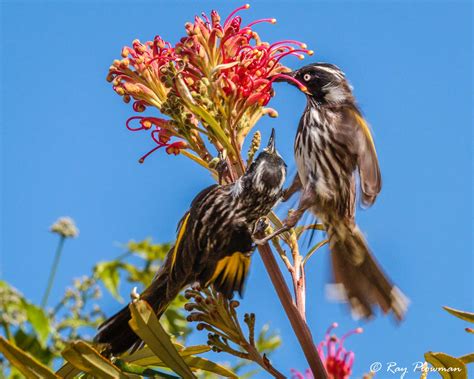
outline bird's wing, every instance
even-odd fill
[[[378,194],[380,193],[382,185],[381,174],[376,151],[372,135],[369,127],[359,111],[360,110],[355,109],[351,111],[357,127],[358,150],[357,152],[358,160],[357,162],[359,170],[361,193],[361,202],[363,206],[370,207],[375,201]]]
[[[195,197],[192,202],[189,210],[183,216],[178,224],[176,241],[170,252],[171,268],[172,270],[176,263],[177,259],[188,260],[189,250],[191,250],[195,253],[196,247],[190,241],[194,242],[192,236],[194,229],[197,215],[195,213],[205,199],[218,185],[216,184],[208,187],[203,190],[197,195]],[[192,266],[193,260],[186,262]]]

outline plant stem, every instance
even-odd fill
[[[295,334],[297,337],[315,379],[327,379],[327,375],[324,366],[318,353],[310,331],[306,323],[302,317],[299,311],[294,304],[292,297],[284,278],[273,255],[270,245],[266,244],[258,248],[263,261],[271,279],[273,285],[277,293]]]
[[[295,300],[296,306],[300,314],[304,321],[306,321],[305,308],[305,275],[303,263],[303,258],[300,253],[295,231],[291,231],[290,243],[289,245],[291,249],[292,253],[293,263],[293,269],[291,272],[291,274],[293,281],[295,296]]]
[[[279,379],[285,379],[286,377],[274,367],[273,367],[267,359],[261,356],[256,347],[250,344],[248,344],[243,348],[248,351],[249,355],[253,361],[259,365],[266,371],[276,378]]]
[[[41,306],[43,309],[47,304],[47,303],[52,287],[60,259],[64,244],[65,238],[64,236],[61,236],[59,240],[55,255],[55,256],[49,277],[47,287],[42,299]]]

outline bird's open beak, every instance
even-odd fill
[[[272,130],[270,138],[267,146],[266,151],[272,154],[275,153],[276,149],[275,148],[275,130],[273,127]]]

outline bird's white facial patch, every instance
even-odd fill
[[[337,103],[343,102],[346,100],[347,96],[345,89],[342,86],[338,85],[334,85],[331,83],[323,87],[323,89],[325,92],[325,99],[330,102]]]

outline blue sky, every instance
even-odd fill
[[[223,16],[241,2],[135,2],[68,2],[2,2],[1,177],[0,275],[38,303],[44,290],[57,238],[47,228],[58,216],[73,216],[81,231],[80,239],[67,242],[53,294],[58,297],[73,278],[89,272],[95,261],[116,257],[121,251],[116,244],[150,236],[156,241],[172,241],[176,225],[195,193],[212,182],[210,177],[186,159],[155,152],[142,166],[136,160],[153,145],[146,136],[127,132],[124,122],[133,112],[113,91],[105,79],[108,67],[124,46],[136,38],[147,40],[158,34],[175,43],[183,33],[184,22],[201,12],[217,8]],[[458,356],[473,350],[472,339],[463,329],[467,325],[442,311],[442,304],[473,311],[472,289],[473,266],[472,147],[472,5],[468,2],[305,2],[289,1],[253,2],[250,10],[243,13],[244,21],[267,17],[277,17],[278,24],[257,26],[261,37],[270,41],[292,38],[306,42],[315,52],[314,60],[332,62],[343,68],[355,88],[355,94],[374,131],[384,182],[382,193],[374,207],[358,213],[358,220],[380,262],[412,301],[406,321],[398,327],[387,317],[361,324],[366,330],[346,343],[356,354],[355,376],[367,372],[372,361],[395,362],[410,369],[428,350],[442,351]],[[281,331],[284,346],[272,357],[281,371],[307,367],[260,259],[256,254],[242,309],[256,311],[258,322],[271,322],[271,326]],[[328,278],[328,251],[313,257],[308,266],[308,323],[319,341],[328,325],[337,320],[341,333],[360,325],[352,320],[345,307],[326,301],[323,288]],[[292,142],[305,99],[292,87],[280,85],[270,105],[279,111],[279,119],[263,119],[259,126],[266,137],[271,127],[276,127],[278,148],[294,173]],[[107,296],[102,303],[109,313],[119,306]],[[289,58],[285,63],[296,69],[302,62]],[[382,371],[377,378],[400,377]],[[405,378],[420,377],[410,372]]]

